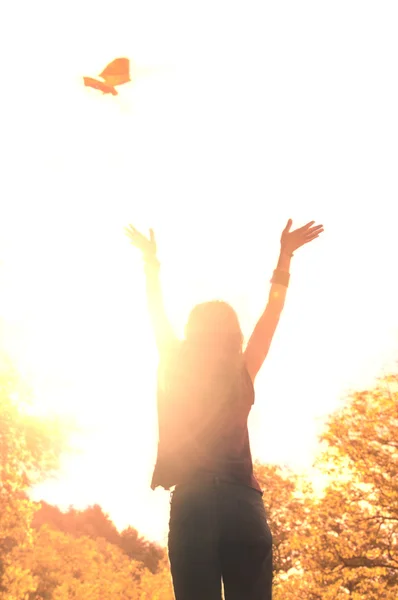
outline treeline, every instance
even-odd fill
[[[328,483],[321,497],[316,495],[309,482],[288,469],[275,465],[256,464],[254,468],[264,490],[264,501],[274,539],[274,600],[395,600],[398,596],[398,374],[391,374],[381,379],[373,389],[353,393],[329,419],[321,437],[322,445],[316,462],[319,472],[327,476]],[[29,393],[17,373],[8,366],[0,373],[0,600],[174,600],[166,549],[145,539],[131,526],[120,532],[97,504],[79,512],[72,507],[66,513],[44,502],[38,504],[29,500],[27,493],[30,487],[57,471],[60,455],[67,450],[68,431],[62,422],[32,416],[26,401]]]
[[[90,506],[84,510],[80,510],[70,507],[67,512],[63,512],[57,507],[41,501],[32,521],[32,527],[37,531],[45,524],[54,530],[67,534],[76,538],[84,536],[94,539],[101,538],[120,549],[128,558],[141,563],[153,574],[158,573],[160,561],[166,557],[166,550],[158,544],[151,542],[140,536],[137,530],[130,526],[119,532],[109,516],[104,513],[99,505]]]

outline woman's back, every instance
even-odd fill
[[[152,490],[160,484],[168,490],[172,486],[192,479],[200,473],[209,472],[226,478],[230,481],[250,486],[261,490],[253,475],[253,471],[247,424],[248,416],[254,400],[254,391],[253,384],[242,360],[227,359],[215,361],[208,355],[193,352],[185,342],[180,344],[168,358],[167,365],[161,363],[159,369],[158,402],[159,434],[158,455],[152,482]]]

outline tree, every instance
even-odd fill
[[[37,584],[35,589],[30,593],[29,600],[112,600],[116,598],[126,600],[140,600],[139,591],[139,583],[145,569],[142,564],[128,559],[119,548],[101,538],[94,540],[87,536],[76,537],[53,529],[44,524],[35,535],[35,542],[30,554],[26,555],[27,565],[36,579]]]
[[[166,555],[165,549],[159,545],[149,541],[142,537],[135,528],[129,526],[121,532],[119,545],[126,554],[126,555],[135,560],[141,561],[151,573],[155,574],[164,562],[164,559]]]
[[[83,510],[77,510],[71,507],[64,514],[58,507],[52,506],[42,501],[39,509],[36,513],[33,520],[33,525],[37,530],[44,524],[48,524],[54,529],[70,534],[76,537],[85,535],[93,539],[101,537],[120,548],[131,559],[142,562],[152,573],[157,573],[160,561],[165,557],[165,549],[139,535],[138,531],[130,526],[120,533],[108,515],[104,513],[99,505],[90,506]]]
[[[56,470],[61,452],[67,447],[66,441],[69,431],[55,418],[40,418],[31,413],[32,392],[6,358],[0,354],[0,596],[2,600],[20,598],[34,586],[34,578],[22,565],[22,557],[24,552],[32,543],[31,521],[34,513],[34,505],[28,498],[26,493],[30,486],[41,481],[52,474]]]
[[[38,509],[33,520],[33,526],[38,529],[43,524],[51,525],[55,529],[77,536],[85,535],[93,539],[101,537],[105,539],[110,543],[118,545],[120,540],[120,535],[116,527],[107,514],[103,512],[101,507],[97,504],[90,506],[83,510],[78,510],[71,506],[67,512],[63,512],[57,507],[51,505],[41,500],[39,511]]]
[[[310,498],[313,493],[312,486],[288,468],[277,465],[267,465],[256,463],[254,467],[257,479],[264,491],[263,500],[269,525],[273,536],[273,552],[274,572],[276,576],[286,574],[295,566],[300,555],[300,549],[295,547],[293,541],[296,531],[305,528],[307,514],[310,509],[303,500],[304,496]]]
[[[159,562],[158,570],[157,570],[156,574],[151,573],[147,568],[142,574],[139,586],[139,600],[174,600],[175,596],[173,591],[172,580],[168,559],[165,555]]]
[[[315,463],[321,471],[329,476],[329,482],[322,497],[317,499],[309,495],[303,498],[306,516],[302,526],[295,531],[290,540],[292,554],[298,549],[294,569],[280,586],[283,593],[276,599],[292,600],[298,596],[306,600],[337,600],[349,598],[356,600],[394,600],[398,593],[398,375],[391,375],[381,379],[374,389],[353,393],[347,400],[343,407],[330,416],[321,439],[324,449]]]
[[[343,589],[354,596],[370,599],[382,598],[386,600],[396,598],[398,593],[398,375],[390,374],[380,379],[374,389],[353,393],[344,407],[329,418],[328,427],[320,439],[328,446],[318,459],[319,466],[333,478],[319,507],[324,520],[324,530],[322,538],[323,551],[314,565],[323,568],[328,580],[339,581]]]

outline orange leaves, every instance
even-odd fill
[[[42,526],[37,534],[34,547],[28,558],[29,567],[38,580],[37,594],[59,600],[63,600],[75,598],[81,600],[90,600],[95,597],[107,600],[122,597],[126,600],[138,600],[133,576],[136,569],[141,569],[140,564],[128,559],[119,548],[101,538],[93,540],[85,536],[77,537],[53,530],[47,526]]]
[[[395,600],[398,592],[398,376],[391,375],[381,381],[375,389],[354,393],[340,410],[330,416],[323,435],[324,449],[316,461],[318,469],[330,477],[322,497],[316,497],[308,486],[304,495],[297,494],[300,479],[288,470],[272,466],[256,466],[256,473],[265,490],[264,501],[274,539],[275,589],[275,600],[342,600],[348,597],[357,600]]]

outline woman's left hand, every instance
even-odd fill
[[[156,257],[156,250],[157,250],[154,232],[151,228],[149,231],[149,237],[147,237],[130,224],[129,226],[125,228],[125,232],[128,236],[134,246],[141,250],[144,259],[150,259]]]
[[[317,238],[324,230],[322,225],[314,225],[315,221],[312,221],[300,228],[290,231],[292,224],[292,219],[289,219],[286,226],[281,235],[281,250],[291,255],[292,255],[295,250],[307,243]]]

